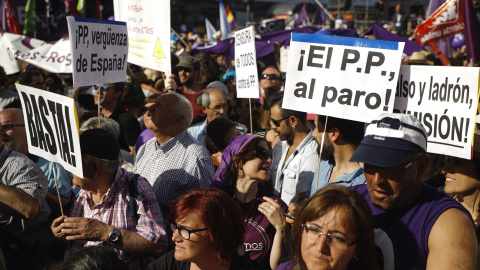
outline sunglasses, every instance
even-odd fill
[[[110,87],[105,85],[99,86],[101,85],[94,85],[93,88],[94,86],[94,90],[98,90],[100,87],[100,91],[107,91],[113,88]]]
[[[177,70],[178,72],[182,71],[190,73],[192,70],[193,69],[182,67],[178,67]]]
[[[272,158],[272,152],[262,147],[256,147],[254,150],[254,155],[258,158],[264,160],[269,160],[267,159]]]
[[[259,77],[262,79],[266,79],[269,78],[271,80],[279,80],[280,78],[280,76],[275,74],[263,74]]]
[[[144,105],[140,107],[140,110],[142,114],[144,114],[148,111],[149,107],[153,106],[154,105],[146,106]]]
[[[21,126],[25,126],[25,124],[0,124],[0,130],[9,130],[13,128],[14,127]]]
[[[271,122],[277,127],[279,127],[282,121],[283,121],[289,118],[291,116],[287,116],[287,117],[277,120],[276,120],[272,118],[270,118]]]

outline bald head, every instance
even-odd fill
[[[19,125],[24,125],[22,126],[13,126],[3,129],[2,134],[2,144],[6,145],[11,149],[26,155],[28,154],[28,145],[26,132],[24,124],[23,114],[22,110],[15,108],[10,108],[4,110],[0,112],[0,124],[8,126],[8,124]]]

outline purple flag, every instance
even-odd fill
[[[322,25],[323,23],[323,22],[322,18],[321,13],[323,13],[323,11],[321,12],[317,9],[314,14],[312,21],[312,24],[315,25]]]
[[[294,23],[294,27],[304,26],[305,25],[309,25],[308,14],[307,14],[305,6],[304,5],[298,14],[298,16]],[[306,20],[306,24],[305,22]]]
[[[472,1],[468,0],[466,0],[464,13],[465,31],[464,29],[465,36],[465,40],[467,47],[467,59],[469,64],[476,64],[480,63],[480,40],[479,25],[473,8]]]
[[[366,35],[372,35],[376,37],[376,39],[381,40],[392,41],[401,42],[405,42],[404,52],[405,54],[410,56],[413,52],[418,51],[420,51],[420,47],[417,44],[415,40],[409,40],[401,36],[392,33],[383,28],[382,24],[378,23],[373,25],[362,37]]]

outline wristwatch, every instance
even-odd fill
[[[120,229],[116,228],[114,228],[109,234],[108,238],[108,242],[113,244],[118,242],[118,241],[120,237],[121,233]]]

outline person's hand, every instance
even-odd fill
[[[261,213],[265,215],[272,225],[278,230],[278,229],[282,229],[285,227],[286,223],[285,219],[283,215],[283,210],[276,200],[273,199],[268,197],[264,197],[262,198],[266,201],[259,205],[258,209]]]
[[[175,76],[174,74],[170,74],[167,79],[166,74],[163,74],[163,78],[165,83],[164,82],[165,87],[164,92],[168,93],[171,92],[175,92],[176,88],[177,90],[177,85],[175,81]]]
[[[51,226],[51,230],[53,234],[56,238],[65,238],[65,234],[62,232],[62,228],[64,227],[61,226],[64,221],[65,218],[67,218],[67,216],[60,216],[53,221]]]
[[[288,215],[292,215],[291,216],[295,217],[295,213],[297,206],[296,204],[292,202],[292,203],[289,204],[288,209]],[[290,218],[286,217],[286,222],[290,224],[293,224],[294,220]]]
[[[61,232],[66,236],[66,240],[80,240],[107,241],[108,239],[108,232],[112,230],[114,226],[110,226],[104,223],[94,219],[79,217],[66,217],[61,225],[62,229]]]

